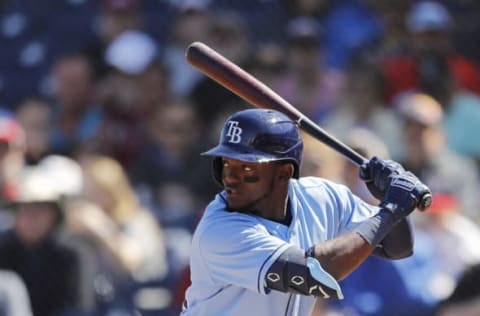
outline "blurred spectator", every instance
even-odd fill
[[[85,233],[95,237],[108,248],[130,273],[136,281],[141,282],[164,278],[167,269],[162,229],[160,225],[149,211],[140,205],[138,198],[127,177],[124,170],[118,162],[109,157],[86,153],[78,157],[84,173],[83,197],[100,207],[87,210],[80,210],[75,215],[76,223]]]
[[[304,133],[302,137],[304,141],[304,151],[301,169],[301,173],[305,176],[312,175],[321,177],[343,183],[349,187],[353,192],[364,200],[377,205],[379,201],[373,197],[359,176],[358,170],[358,166],[328,146],[309,135]],[[369,129],[361,127],[352,127],[349,131],[342,140],[342,141],[364,157],[368,159],[374,155],[384,159],[389,159],[390,155],[386,146],[379,136],[375,134]]]
[[[221,0],[209,0],[209,7],[213,10],[221,10],[234,11],[241,15],[245,18],[248,30],[253,45],[261,44],[265,42],[272,41],[278,43],[284,41],[283,32],[278,32],[279,28],[276,26],[283,27],[285,6],[282,1],[274,0],[245,0],[241,1]]]
[[[465,0],[463,1],[442,1],[451,13],[453,18],[456,22],[452,35],[455,45],[460,53],[472,59],[478,65],[480,58],[479,51],[480,53],[479,39],[480,21],[478,18],[480,11],[480,3],[475,0]]]
[[[86,287],[94,290],[94,298],[90,297],[90,309],[101,315],[122,311],[126,315],[134,315],[136,310],[149,310],[166,311],[170,305],[169,289],[162,287],[171,279],[168,275],[169,269],[166,253],[163,228],[151,213],[141,205],[122,166],[115,160],[106,156],[84,152],[77,157],[81,167],[83,184],[81,196],[69,201],[67,211],[67,229],[70,238],[69,242],[77,247],[80,252],[85,254],[84,260],[89,266],[89,271],[84,271],[87,282]],[[143,297],[143,291],[148,289],[147,297]],[[153,302],[151,297],[156,297]]]
[[[79,260],[74,251],[61,243],[58,235],[61,230],[63,214],[58,187],[48,172],[40,167],[27,167],[22,173],[19,185],[19,195],[14,199],[12,208],[15,216],[14,226],[0,236],[0,268],[14,271],[20,275],[27,287],[33,310],[34,316],[53,315],[59,315],[63,312],[78,309]]]
[[[387,99],[389,103],[396,95],[407,90],[419,88],[422,80],[422,74],[429,71],[429,58],[433,55],[443,56],[446,60],[451,71],[453,80],[457,86],[475,93],[480,93],[480,76],[477,65],[471,60],[460,54],[453,45],[453,40],[451,36],[451,32],[455,22],[452,18],[450,13],[440,2],[432,1],[422,1],[412,4],[405,21],[408,30],[411,37],[411,48],[407,53],[382,60],[382,67],[385,73],[387,84]]]
[[[295,106],[308,117],[317,122],[323,121],[332,109],[343,83],[343,74],[327,67],[325,63],[325,51],[323,31],[317,21],[310,17],[302,16],[289,21],[287,28],[287,34],[288,40],[287,47],[287,68],[284,74],[280,78],[278,84],[278,93]]]
[[[2,17],[0,32],[0,45],[2,49],[2,56],[0,56],[0,77],[2,82],[0,90],[6,103],[14,110],[14,105],[26,97],[34,95],[43,95],[48,88],[48,74],[50,65],[58,56],[67,52],[80,51],[90,46],[94,41],[94,35],[93,26],[95,22],[96,0],[71,1],[65,0],[49,1],[48,4],[32,1],[4,1],[0,8]]]
[[[171,75],[171,84],[173,93],[177,96],[187,96],[203,75],[185,60],[185,49],[192,43],[196,41],[207,42],[209,33],[210,26],[213,21],[210,13],[207,8],[207,1],[175,1],[174,5],[172,21],[169,23],[168,36],[164,53],[164,62],[167,66]]]
[[[322,44],[325,48],[324,62],[327,67],[342,71],[348,64],[351,58],[355,55],[366,53],[371,54],[372,51],[382,34],[382,25],[378,17],[366,1],[362,0],[321,1],[289,0],[284,1],[287,12],[286,22],[296,18],[296,17],[305,16],[313,18],[322,24],[323,28],[323,42]]]
[[[217,11],[211,17],[211,23],[207,33],[206,43],[221,54],[242,68],[246,67],[250,57],[252,46],[246,28],[244,17],[235,12],[231,12]],[[192,101],[196,110],[196,114],[201,120],[203,126],[207,127],[216,119],[218,112],[218,106],[220,105],[224,108],[234,107],[239,103],[243,102],[240,98],[208,77],[204,76],[193,86],[191,91],[188,96]]]
[[[132,309],[132,300],[126,295],[131,295],[130,286],[130,277],[124,266],[111,254],[109,249],[97,239],[89,233],[85,233],[84,220],[78,218],[87,215],[92,216],[90,220],[97,221],[97,213],[102,212],[96,204],[80,197],[76,197],[68,200],[65,209],[65,232],[64,241],[77,252],[81,260],[81,281],[79,288],[83,310],[89,315],[106,315],[110,311],[114,309],[119,309],[126,313]]]
[[[249,59],[245,66],[245,70],[250,73],[274,91],[278,91],[278,83],[280,75],[285,71],[286,61],[286,55],[282,46],[273,42],[262,42],[264,43],[259,43],[254,47]]]
[[[326,61],[329,66],[342,71],[347,67],[350,61],[354,56],[363,55],[370,55],[375,50],[382,35],[382,30],[383,26],[372,8],[363,0],[343,0],[341,1],[328,1],[330,4],[327,14],[323,19],[323,24],[325,28]]]
[[[353,60],[346,72],[345,77],[345,83],[337,102],[332,112],[326,119],[324,125],[326,129],[330,131],[338,138],[345,140],[351,129],[357,127],[364,128],[369,130],[380,138],[382,142],[386,144],[390,156],[394,159],[401,158],[403,151],[400,139],[400,125],[397,118],[392,110],[385,107],[384,100],[385,83],[384,78],[380,70],[376,64],[364,58],[359,58]]]
[[[390,261],[371,256],[355,271],[341,283],[342,290],[345,294],[345,299],[340,301],[325,301],[325,315],[331,315],[396,316],[431,316],[435,301],[431,302],[430,298],[423,292],[427,292],[426,285],[428,272],[435,258],[418,255],[414,248],[414,256],[408,259],[411,265],[406,268],[401,267],[405,259]],[[412,273],[407,269],[412,269]]]
[[[108,69],[108,65],[105,63],[104,56],[106,51],[109,46],[118,36],[127,31],[141,31],[143,22],[142,16],[143,0],[100,0],[99,3],[98,9],[96,17],[97,21],[95,30],[97,38],[97,42],[88,52],[92,56],[97,74],[103,76]]]
[[[76,147],[85,142],[92,140],[98,131],[99,126],[103,117],[102,110],[98,103],[97,97],[95,71],[91,62],[86,55],[79,54],[63,55],[57,59],[52,67],[52,78],[53,84],[52,99],[54,100],[51,127],[50,150],[52,153],[71,156]]]
[[[403,140],[405,155],[401,162],[405,168],[416,174],[430,187],[433,192],[453,194],[460,202],[463,212],[475,220],[479,220],[479,202],[478,193],[480,189],[479,185],[478,170],[474,162],[470,159],[451,151],[446,142],[444,128],[442,124],[444,112],[440,104],[431,97],[425,94],[413,93],[404,96],[399,102],[397,106],[402,119]]]
[[[33,316],[31,309],[31,305],[27,289],[25,284],[18,274],[12,271],[2,270],[0,268],[0,315],[11,316]]]
[[[75,160],[65,156],[49,154],[35,164],[33,168],[40,170],[42,174],[49,178],[49,187],[51,191],[59,193],[62,212],[62,221],[60,230],[58,236],[61,243],[74,251],[78,259],[78,276],[77,281],[78,307],[77,311],[81,314],[90,312],[95,308],[100,309],[97,301],[101,301],[101,298],[106,295],[106,286],[99,281],[103,276],[98,273],[93,267],[102,254],[94,253],[91,247],[88,247],[84,244],[78,243],[78,239],[75,239],[70,228],[71,225],[72,201],[77,201],[83,184],[82,173],[80,166]],[[103,291],[98,289],[103,287]],[[97,281],[94,281],[94,276]]]
[[[163,61],[156,60],[142,72],[137,80],[138,82],[139,98],[136,105],[136,112],[139,113],[141,120],[148,120],[158,109],[162,107],[162,104],[167,102],[174,94],[171,88],[171,83],[170,74]]]
[[[381,59],[403,54],[408,51],[409,39],[409,35],[405,23],[405,18],[411,5],[411,1],[397,0],[384,1],[368,0],[364,0],[378,18],[382,27],[381,34],[369,55]],[[355,54],[351,57],[355,58]]]
[[[245,17],[234,11],[225,11],[220,10],[214,11],[211,17],[212,21],[208,30],[206,41],[206,43],[217,50],[221,54],[238,65],[244,66],[251,54],[251,50],[252,46],[250,33],[246,23]]]
[[[99,100],[102,105],[104,116],[94,142],[89,146],[104,154],[114,157],[126,168],[136,159],[143,142],[144,120],[148,119],[154,112],[170,95],[169,87],[167,83],[168,78],[164,68],[159,59],[157,43],[150,36],[145,33],[137,31],[126,31],[120,35],[111,43],[106,51],[105,60],[110,67],[106,75],[99,84]]]
[[[480,314],[480,289],[478,285],[480,281],[480,263],[478,263],[465,268],[455,287],[453,293],[439,304],[438,309],[435,315],[438,316],[455,316],[459,315],[466,316],[475,316]]]
[[[344,163],[342,159],[346,159],[345,158],[328,146],[306,133],[302,133],[302,136],[304,145],[304,149],[301,168],[301,174],[304,176],[317,176],[334,181],[342,181],[342,171]]]
[[[444,112],[444,118],[443,123],[445,131],[448,147],[454,151],[463,155],[476,159],[480,167],[480,143],[471,141],[470,136],[480,133],[480,101],[480,96],[465,89],[459,86],[455,83],[452,70],[448,65],[448,62],[443,56],[433,55],[426,59],[428,66],[423,74],[420,89],[435,98],[443,108]]]
[[[103,101],[112,101],[108,98],[114,98],[116,92],[118,95],[116,99],[123,99],[124,105],[121,100],[116,101],[125,107],[124,111],[132,112],[133,118],[138,119],[148,119],[155,110],[157,106],[172,96],[170,80],[170,74],[161,57],[160,48],[153,38],[146,33],[135,31],[126,31],[111,43],[107,49],[105,55],[105,61],[110,67],[104,79],[105,86],[101,86],[107,90],[101,90]],[[108,87],[109,82],[120,84],[119,82],[124,82],[125,88],[128,92],[123,95],[119,92],[108,90],[115,88],[123,88],[118,86]]]
[[[142,5],[142,0],[101,0],[100,9],[99,20],[97,32],[105,46],[105,47],[125,31],[130,30],[139,30],[141,27],[143,22],[141,13]]]
[[[324,15],[330,5],[329,1],[325,0],[314,1],[306,0],[284,0],[284,5],[287,12],[292,16],[303,16],[318,17]]]
[[[431,207],[423,214],[415,214],[414,218],[417,233],[426,235],[433,240],[434,246],[429,250],[437,260],[436,270],[431,272],[432,274],[431,279],[427,285],[428,289],[440,300],[447,298],[453,291],[455,286],[464,270],[471,265],[480,263],[480,248],[477,246],[480,241],[480,227],[472,219],[465,215],[457,198],[450,194],[446,193],[437,193],[433,195],[433,202]]]
[[[192,104],[184,99],[175,99],[169,101],[153,113],[147,122],[148,133],[144,139],[145,143],[138,159],[130,170],[130,174],[136,186],[143,184],[151,189],[152,201],[152,209],[164,225],[179,225],[185,228],[191,229],[198,209],[204,207],[210,197],[217,189],[214,183],[205,183],[204,178],[209,176],[209,165],[207,161],[199,161],[198,155],[207,140],[202,135],[199,122]]]
[[[18,191],[17,185],[18,176],[24,166],[25,160],[24,156],[25,148],[25,132],[12,113],[0,107],[0,201],[8,201],[16,198]]]
[[[463,270],[473,263],[479,262],[479,252],[478,248],[479,232],[479,227],[463,214],[455,198],[450,195],[434,194],[432,208],[423,213],[414,214],[414,227],[415,243],[413,256],[403,260],[395,261],[396,269],[403,275],[403,280],[408,292],[413,294],[422,304],[416,307],[410,305],[410,314],[421,315],[434,315],[437,305],[451,294],[460,278]],[[421,306],[426,307],[423,314]],[[461,313],[456,315],[465,315]]]
[[[24,129],[26,141],[24,154],[26,164],[33,165],[37,163],[51,152],[51,134],[54,127],[53,122],[53,114],[51,106],[46,99],[30,97],[21,101],[17,107],[15,115],[18,121]]]

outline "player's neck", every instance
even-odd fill
[[[288,196],[281,203],[276,205],[272,204],[268,205],[267,208],[257,208],[255,211],[256,214],[264,218],[280,223],[284,224],[288,226],[290,225],[292,219],[292,215],[290,209],[290,205],[289,201]]]
[[[285,224],[286,226],[290,226],[291,222],[292,222],[293,216],[292,214],[290,201],[287,197],[287,204],[286,204],[284,220],[283,220],[282,224]]]

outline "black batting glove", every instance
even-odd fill
[[[390,182],[387,188],[384,200],[381,202],[380,207],[392,213],[395,221],[396,222],[408,216],[412,212],[413,212],[421,200],[427,195],[431,195],[429,188],[424,184],[411,172],[406,171],[398,174],[394,174],[390,176]]]
[[[404,168],[398,163],[394,161],[390,160],[384,160],[377,157],[373,157],[372,159],[367,162],[367,163],[360,167],[360,172],[359,176],[365,183],[371,194],[376,198],[381,201],[385,200],[385,195],[392,179],[392,177],[405,172]]]

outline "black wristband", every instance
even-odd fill
[[[355,232],[362,236],[371,246],[375,248],[383,239],[397,222],[395,218],[391,212],[382,208],[378,213],[369,219],[363,222],[357,227],[355,228]]]
[[[305,255],[305,257],[311,257],[315,258],[315,245],[312,246],[306,250]]]

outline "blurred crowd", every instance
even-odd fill
[[[480,17],[480,3],[475,0],[416,1],[412,0],[46,0],[0,0],[0,316],[83,316],[178,315],[189,280],[189,241],[204,207],[220,189],[210,174],[210,161],[199,154],[216,143],[226,116],[249,105],[187,64],[184,50],[194,41],[203,41],[262,81],[325,129],[369,159],[374,155],[398,161],[428,184],[434,193],[434,203],[428,211],[414,214],[415,254],[407,259],[388,261],[372,257],[341,284],[346,298],[336,302],[318,300],[316,315],[411,315],[424,316],[480,315],[480,140]],[[346,184],[366,201],[377,203],[358,176],[358,167],[306,134],[305,151],[301,171],[303,175],[317,175]]]

